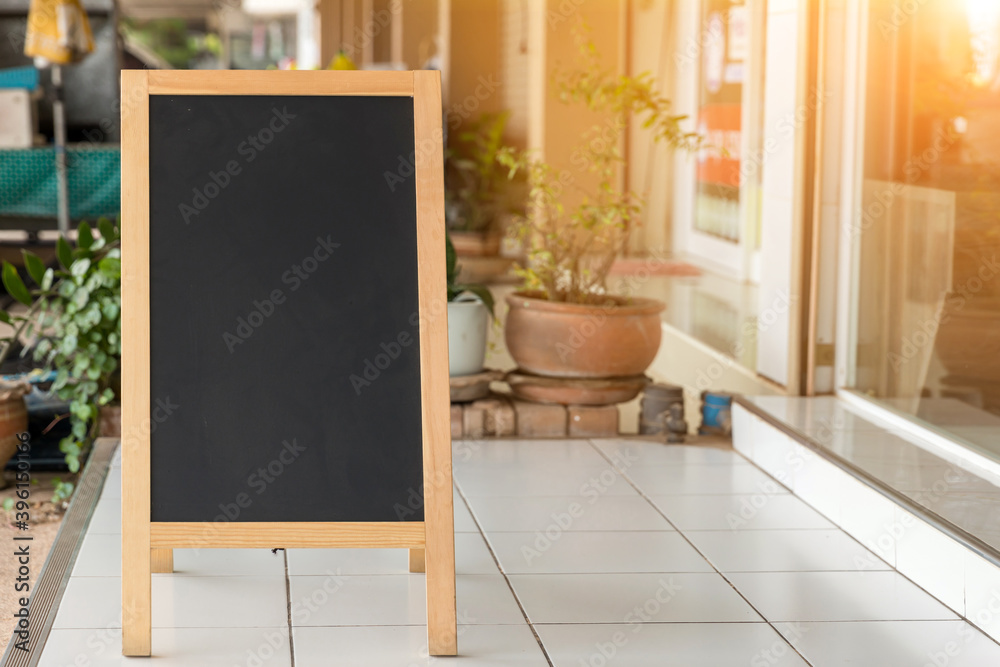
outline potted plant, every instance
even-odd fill
[[[576,35],[585,63],[579,71],[555,74],[562,101],[581,104],[610,118],[608,123],[595,126],[585,134],[578,154],[585,158],[588,171],[596,176],[596,187],[579,193],[579,203],[569,208],[562,201],[566,175],[528,153],[502,147],[497,158],[511,176],[523,172],[529,185],[527,214],[514,219],[512,231],[526,247],[526,264],[517,268],[524,287],[506,298],[510,308],[505,327],[505,342],[520,371],[551,378],[612,378],[642,376],[658,350],[661,333],[660,313],[665,305],[658,300],[612,295],[607,289],[607,275],[625,243],[630,226],[636,223],[643,207],[639,196],[618,186],[618,166],[623,162],[618,146],[627,122],[632,118],[651,130],[654,139],[677,149],[692,150],[701,147],[701,137],[682,128],[684,116],[671,113],[670,102],[656,91],[650,75],[629,76],[608,74],[601,69],[598,54],[585,29],[578,29]]]
[[[489,323],[492,319],[494,308],[494,301],[490,292],[484,285],[458,283],[459,268],[456,252],[450,236],[446,237],[448,320],[449,350],[449,373],[451,377],[477,374],[483,370],[486,350]]]
[[[462,256],[492,256],[498,254],[502,234],[500,220],[507,207],[507,195],[510,185],[507,175],[497,162],[497,157],[503,146],[503,135],[510,113],[504,112],[482,114],[466,131],[459,134],[456,145],[449,153],[446,160],[446,219],[457,253]]]
[[[0,273],[5,290],[24,307],[0,313],[0,320],[14,327],[0,354],[0,364],[20,340],[35,342],[22,353],[33,351],[34,357],[57,373],[51,389],[68,402],[71,433],[60,444],[70,471],[76,473],[90,444],[98,434],[101,422],[114,421],[114,415],[101,415],[103,410],[118,409],[120,387],[121,329],[121,267],[119,230],[113,221],[103,218],[97,221],[97,233],[84,221],[79,225],[76,249],[60,236],[56,245],[58,267],[47,267],[37,255],[23,250],[25,270],[36,285],[30,290],[11,263],[4,261]],[[65,492],[72,485],[62,484],[56,493]]]

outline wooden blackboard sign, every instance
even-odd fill
[[[123,654],[151,654],[151,572],[172,570],[172,548],[377,547],[410,549],[410,570],[427,572],[429,650],[432,655],[456,654],[454,557],[448,383],[440,81],[437,72],[340,72],[124,71],[122,84],[123,406]]]

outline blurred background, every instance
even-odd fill
[[[526,211],[524,184],[511,183],[496,207],[496,183],[474,169],[493,162],[501,146],[534,151],[573,181],[562,195],[570,206],[597,181],[580,163],[580,138],[609,116],[562,100],[552,74],[579,66],[579,45],[573,26],[587,25],[599,68],[613,75],[643,76],[671,102],[684,128],[705,137],[706,147],[690,154],[653,141],[642,123],[629,123],[611,138],[621,157],[616,183],[640,196],[645,205],[610,273],[610,289],[662,300],[664,342],[647,375],[685,387],[691,397],[706,389],[754,394],[818,394],[847,391],[907,416],[916,425],[1000,458],[1000,285],[993,262],[1000,243],[1000,4],[994,0],[790,0],[87,0],[82,3],[93,35],[94,51],[63,69],[69,229],[81,220],[119,215],[118,82],[120,68],[440,69],[444,85],[444,117],[451,162],[448,219],[465,280],[486,282],[499,298],[514,288],[511,268],[524,250],[508,232],[510,218]],[[36,69],[24,50],[29,0],[2,0],[0,15],[0,224],[4,257],[16,259],[23,247],[51,259],[58,222],[59,189],[51,146],[57,140],[51,68]],[[486,366],[508,370],[513,366],[496,327]]]

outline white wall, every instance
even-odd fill
[[[793,284],[793,239],[797,238],[795,227],[797,149],[799,145],[802,125],[797,116],[800,87],[798,74],[799,60],[806,55],[799,52],[798,28],[800,7],[798,0],[772,0],[768,7],[765,70],[765,97],[763,145],[766,156],[762,172],[762,225],[759,306],[760,313],[772,312],[768,322],[761,321],[758,341],[757,372],[782,385],[789,384],[789,350],[791,343],[791,319],[794,309],[774,306],[797,297]]]

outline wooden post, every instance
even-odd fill
[[[154,573],[171,573],[174,571],[173,566],[173,550],[169,548],[151,548],[151,571]]]
[[[121,98],[122,120],[122,216],[120,220],[122,251],[122,560],[127,566],[122,567],[122,653],[127,656],[150,656],[151,647],[150,445],[149,322],[149,199],[148,75],[144,70],[123,70]]]
[[[425,573],[425,549],[411,549],[408,551],[409,571],[411,573]]]
[[[454,529],[448,364],[447,310],[442,303],[446,296],[442,126],[440,72],[416,71],[414,75],[414,116],[417,151],[416,168],[416,187],[418,234],[419,294],[420,311],[431,315],[420,319],[420,362],[422,387],[424,490],[428,647],[429,655],[444,656],[457,655],[457,622],[455,580]]]

